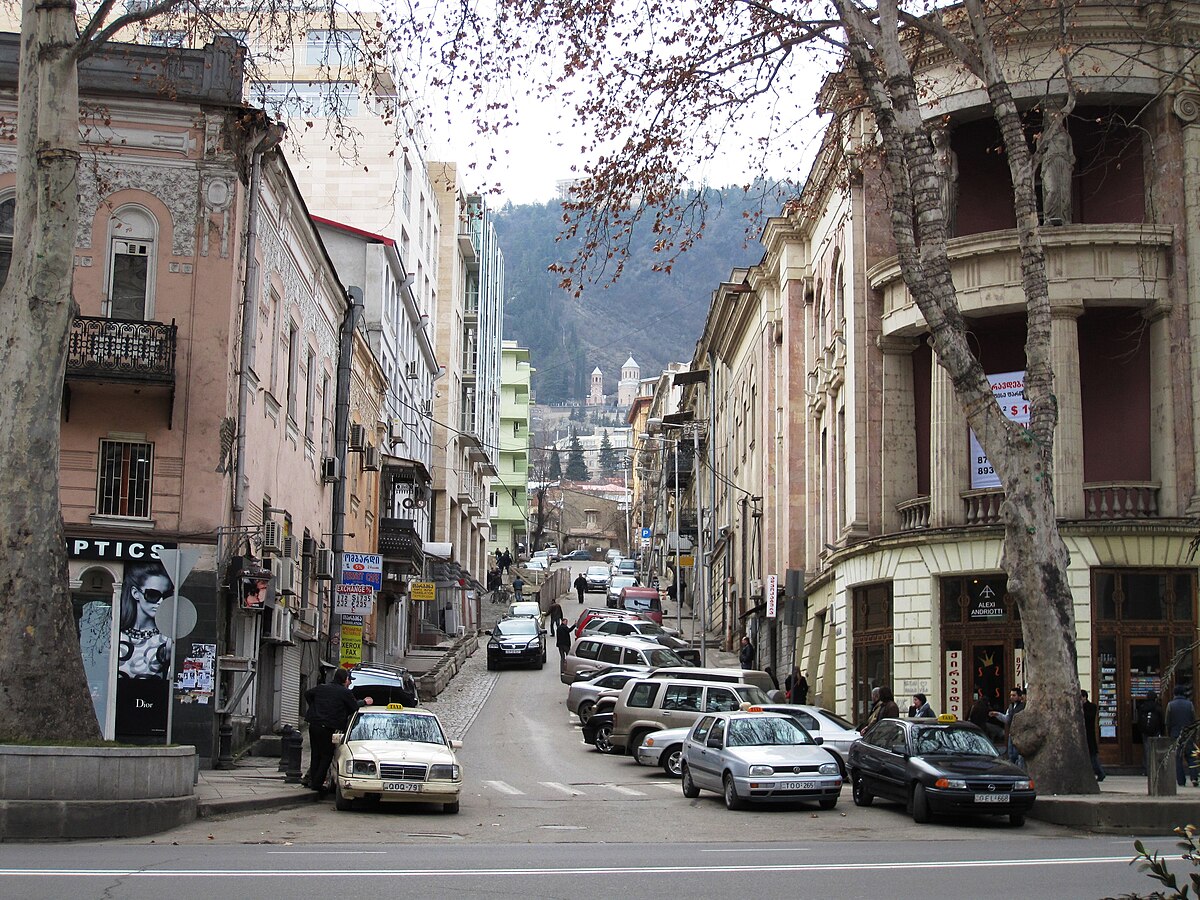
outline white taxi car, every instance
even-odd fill
[[[335,735],[334,763],[336,774],[335,805],[338,810],[350,810],[357,798],[387,802],[441,803],[445,813],[459,812],[462,772],[454,751],[461,748],[461,742],[448,740],[436,715],[426,710],[395,704],[384,706],[364,706],[354,713],[343,736]]]

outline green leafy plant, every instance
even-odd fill
[[[1148,895],[1134,894],[1124,894],[1117,900],[1187,900],[1200,897],[1200,871],[1190,873],[1184,880],[1190,883],[1180,886],[1179,879],[1168,867],[1168,858],[1148,850],[1139,839],[1134,845],[1137,854],[1129,864],[1136,864],[1140,871],[1161,884],[1167,891],[1156,891]],[[1174,829],[1181,839],[1176,845],[1182,852],[1181,859],[1200,870],[1200,842],[1196,839],[1200,830],[1194,824]]]

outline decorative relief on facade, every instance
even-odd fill
[[[172,256],[195,256],[195,238],[199,214],[198,189],[198,174],[193,168],[177,166],[159,166],[142,161],[127,167],[120,159],[112,161],[100,160],[94,163],[85,162],[79,166],[79,182],[80,214],[77,235],[77,247],[91,248],[93,222],[106,198],[119,190],[139,190],[153,195],[166,206],[172,218]]]
[[[268,297],[270,273],[275,272],[283,285],[285,302],[295,303],[300,309],[301,321],[307,323],[317,345],[319,358],[336,360],[338,352],[336,333],[327,326],[328,317],[320,310],[315,296],[303,278],[291,255],[287,253],[279,231],[260,208],[259,224],[259,238],[263,260],[259,297]]]
[[[219,216],[219,254],[221,258],[228,258],[230,250],[230,233],[232,221],[232,203],[234,195],[233,179],[226,174],[222,169],[219,174],[204,173],[204,199],[207,215],[201,238],[201,256],[208,256],[211,235],[215,225],[214,219]]]
[[[1173,102],[1173,113],[1186,124],[1193,124],[1200,116],[1200,94],[1191,92],[1185,92],[1177,95]]]

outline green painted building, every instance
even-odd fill
[[[519,544],[527,542],[527,486],[528,482],[531,393],[531,377],[534,371],[529,362],[529,350],[518,346],[515,341],[503,341],[501,347],[501,391],[499,421],[499,447],[498,474],[492,481],[490,504],[491,538],[488,551],[507,548],[515,554]]]

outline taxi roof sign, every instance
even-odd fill
[[[938,715],[937,720],[940,723],[952,723],[958,721],[958,717],[952,713],[943,713]]]
[[[405,706],[401,703],[388,703],[385,708],[392,711],[401,711],[405,709]]]

